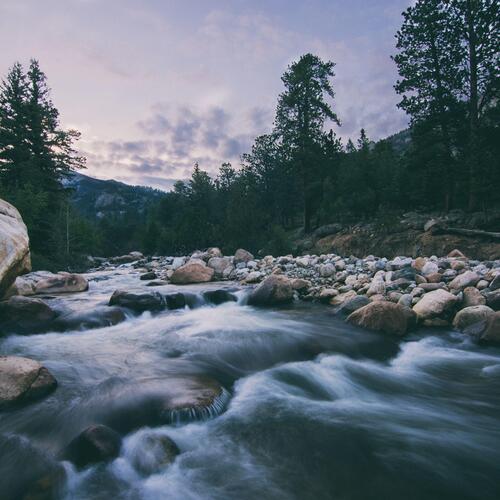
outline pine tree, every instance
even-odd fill
[[[334,99],[334,93],[330,80],[334,75],[334,63],[330,61],[325,62],[315,55],[305,54],[296,62],[291,65],[282,78],[286,90],[279,96],[275,122],[276,131],[281,138],[285,148],[289,149],[296,174],[301,181],[302,188],[304,231],[310,232],[315,191],[313,184],[315,175],[314,168],[318,163],[318,155],[321,150],[320,144],[321,138],[324,134],[324,128],[326,120],[341,124],[326,98]]]

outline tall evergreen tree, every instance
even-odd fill
[[[315,193],[313,180],[315,176],[314,167],[318,165],[318,155],[321,149],[320,144],[321,138],[324,134],[324,127],[327,120],[340,124],[339,120],[327,99],[335,96],[330,80],[334,75],[334,63],[330,61],[325,62],[315,55],[309,53],[304,55],[296,62],[291,65],[282,78],[286,90],[279,96],[275,122],[276,131],[282,139],[284,146],[289,149],[293,165],[302,185],[303,216],[305,232],[309,232],[311,228],[312,206]]]

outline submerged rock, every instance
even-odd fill
[[[102,410],[98,420],[122,433],[128,433],[135,429],[147,426],[151,427],[181,422],[205,419],[221,413],[227,401],[227,393],[218,382],[207,377],[193,376],[181,376],[161,379],[140,380],[112,390],[107,396],[109,402]]]
[[[291,301],[293,298],[293,291],[294,291],[291,280],[282,275],[270,275],[254,289],[250,294],[248,301],[249,305],[268,306],[286,303]]]
[[[91,464],[111,460],[117,457],[120,451],[122,441],[120,435],[112,429],[104,425],[92,425],[86,429],[69,443],[63,452],[63,458],[72,462],[78,467],[84,467]]]
[[[145,273],[140,276],[140,280],[152,280],[156,279],[157,276],[155,272],[154,271],[150,271]]]
[[[157,473],[170,464],[175,460],[176,456],[180,454],[180,450],[174,441],[166,435],[160,435],[152,432],[141,434],[134,446],[134,448],[130,454],[130,461],[135,469],[141,474],[145,475],[149,475]]]
[[[0,356],[0,408],[7,407],[13,405],[29,403],[47,395],[57,387],[57,381],[47,369],[37,361],[25,357],[9,356]]]
[[[405,334],[416,325],[416,314],[409,308],[396,303],[385,301],[377,301],[360,308],[348,316],[347,322],[360,327],[375,331],[379,331],[395,335],[401,336]]]
[[[217,305],[227,302],[237,302],[237,297],[233,294],[227,290],[221,289],[216,290],[212,290],[204,292],[203,295],[204,299],[208,302]]]
[[[66,479],[66,473],[64,468],[55,458],[35,447],[27,438],[13,434],[1,434],[0,439],[0,497],[4,500],[53,500],[64,497],[63,492]]]
[[[99,328],[116,325],[126,320],[126,316],[124,312],[121,308],[114,306],[103,306],[101,307],[97,307],[89,311],[78,311],[60,315],[54,323],[54,328],[60,331],[75,330],[83,330]]]
[[[155,292],[134,293],[118,290],[116,290],[111,297],[109,302],[109,306],[113,306],[115,305],[128,308],[136,312],[153,311],[161,310],[165,308],[165,301],[161,293]]]
[[[179,284],[202,283],[211,281],[214,275],[214,269],[199,262],[189,262],[175,270],[170,279],[171,282],[175,284]]]

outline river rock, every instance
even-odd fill
[[[26,437],[10,433],[0,435],[0,485],[0,499],[5,500],[52,500],[64,498],[64,487],[66,480],[66,473],[64,468],[54,457],[34,446]]]
[[[486,327],[480,338],[481,341],[489,342],[497,344],[500,344],[500,312],[496,312],[489,316],[487,320]]]
[[[159,435],[151,432],[147,432],[140,435],[134,444],[134,448],[130,454],[130,461],[135,469],[141,474],[147,476],[157,473],[170,464],[174,462],[176,456],[180,454],[180,450],[174,441],[166,435]]]
[[[157,276],[155,272],[154,271],[150,271],[145,273],[140,276],[140,280],[153,280],[157,278]]]
[[[466,287],[463,292],[463,296],[462,307],[464,308],[473,306],[486,305],[486,299],[480,292],[477,288],[473,287]]]
[[[484,296],[486,300],[486,304],[493,309],[493,310],[498,311],[500,310],[500,289],[493,291],[484,293]]]
[[[480,276],[476,273],[472,271],[465,271],[464,273],[460,274],[449,283],[449,288],[453,290],[462,290],[467,287],[476,285],[479,280],[480,280]]]
[[[292,282],[292,288],[297,291],[301,292],[306,290],[311,287],[311,282],[308,280],[300,278],[296,278],[291,280]]]
[[[89,286],[87,279],[83,275],[64,272],[55,274],[47,271],[38,271],[17,277],[14,283],[7,292],[7,295],[22,295],[26,296],[38,294],[49,294],[72,293],[86,291]]]
[[[253,290],[250,294],[248,301],[249,305],[268,306],[286,303],[291,301],[293,298],[293,288],[291,280],[285,276],[279,275],[270,275]]]
[[[137,251],[133,251],[128,254],[120,256],[114,257],[109,261],[113,263],[118,264],[131,263],[139,260],[144,259],[144,255],[141,252]]]
[[[63,458],[72,462],[79,468],[95,463],[112,460],[118,456],[120,451],[122,441],[120,435],[112,429],[104,425],[93,425],[87,428],[71,441],[63,452]]]
[[[394,335],[402,336],[408,332],[416,323],[416,314],[410,308],[394,303],[386,301],[377,301],[360,308],[348,316],[347,322],[360,327],[375,331],[380,331]]]
[[[232,263],[230,257],[213,257],[209,259],[207,266],[214,270],[214,275],[216,279],[224,278],[224,273],[227,268],[232,267]]]
[[[1,199],[0,200],[0,297],[2,297],[7,288],[11,285],[19,274],[25,273],[31,271],[31,266],[29,246],[29,240],[26,226],[23,221],[17,209],[12,205]]]
[[[0,408],[6,407],[11,405],[28,403],[47,395],[57,387],[57,381],[47,369],[37,361],[28,358],[15,356],[0,356]]]
[[[245,250],[240,248],[235,252],[234,259],[234,264],[236,265],[240,263],[246,263],[252,260],[254,260],[254,256],[249,252]]]
[[[165,300],[161,294],[157,292],[134,293],[120,290],[116,290],[111,297],[109,302],[109,306],[119,306],[127,308],[137,312],[152,311],[158,311],[165,308]]]
[[[203,295],[204,299],[208,302],[217,305],[227,302],[237,302],[237,297],[229,291],[222,289],[217,290],[212,290],[204,292]]]
[[[500,274],[497,274],[493,279],[490,284],[489,287],[491,291],[495,291],[499,289],[500,289]]]
[[[176,269],[170,279],[171,282],[175,284],[179,284],[202,283],[211,281],[214,275],[214,269],[198,262],[188,262],[188,263]]]
[[[490,316],[495,314],[492,309],[484,305],[478,305],[474,306],[466,307],[458,312],[455,316],[453,322],[453,326],[458,330],[463,332],[468,328],[473,325],[487,320]]]
[[[48,327],[58,314],[47,304],[42,299],[20,296],[12,296],[6,301],[0,303],[0,324],[4,330],[30,334],[40,331]]]
[[[133,430],[147,426],[156,427],[176,423],[205,419],[218,414],[223,411],[226,401],[227,394],[219,383],[212,378],[197,376],[170,376],[164,379],[151,379],[128,381],[126,385],[115,387],[116,393],[108,392],[109,403],[98,417],[100,421],[121,433],[126,434]]]
[[[365,295],[351,295],[350,297],[345,299],[342,303],[336,310],[337,313],[345,315],[349,315],[355,311],[367,305],[371,302],[369,298]],[[331,304],[334,301],[330,301]],[[349,293],[344,295],[350,294]]]
[[[433,291],[429,292],[422,296],[419,302],[413,307],[413,311],[417,314],[419,320],[422,321],[440,316],[452,311],[460,300],[454,295],[442,289]]]
[[[251,271],[246,277],[244,281],[245,283],[249,284],[256,283],[260,281],[261,281],[262,275],[263,274],[259,271]]]
[[[120,307],[112,306],[99,306],[86,311],[74,311],[62,314],[57,318],[53,324],[54,329],[61,331],[76,330],[86,330],[111,326],[118,324],[126,320],[126,316],[124,312]]]

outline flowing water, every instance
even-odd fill
[[[7,337],[0,342],[0,353],[33,357],[47,366],[60,383],[58,389],[45,399],[25,407],[0,414],[0,434],[22,436],[22,442],[38,450],[44,456],[55,456],[68,441],[115,406],[116,395],[127,391],[132,399],[153,386],[183,393],[183,375],[215,378],[225,389],[216,405],[204,414],[192,415],[170,424],[122,430],[125,436],[120,456],[110,463],[100,464],[78,471],[68,462],[64,462],[68,480],[62,498],[75,499],[342,499],[500,499],[500,349],[477,347],[464,336],[453,332],[433,331],[419,332],[400,341],[350,327],[326,307],[303,303],[279,309],[258,309],[244,305],[244,291],[236,292],[240,300],[216,306],[199,301],[196,308],[133,316],[118,325],[83,331]],[[89,292],[52,298],[53,306],[90,311],[105,305],[114,289],[178,291],[179,287],[146,288],[132,269],[93,273]],[[140,474],[134,466],[143,451],[144,436],[165,435],[175,440],[181,452],[172,464],[149,475]],[[26,459],[21,455],[0,458],[0,481],[4,484],[23,480],[23,470],[32,468],[39,455],[33,453]],[[196,293],[227,284],[184,286],[181,290]]]

